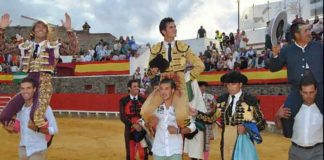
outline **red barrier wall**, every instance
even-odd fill
[[[51,105],[54,110],[73,110],[92,111],[119,111],[119,101],[122,97],[126,95],[127,94],[54,94],[51,101]]]
[[[53,94],[51,101],[51,107],[55,110],[69,110],[90,111],[102,111],[119,112],[119,102],[120,98],[128,94],[92,94],[84,93],[82,94]],[[286,97],[287,96],[257,96],[260,101],[261,110],[262,110],[267,121],[273,121],[274,114],[277,110],[283,103]],[[1,96],[9,96],[7,95],[0,95]]]

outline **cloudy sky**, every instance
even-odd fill
[[[32,24],[32,21],[21,18],[22,15],[38,19],[44,20],[50,23],[60,25],[60,20],[64,18],[64,13],[68,12],[72,18],[72,27],[77,30],[81,30],[85,20],[89,23],[91,27],[90,33],[104,33],[109,32],[117,37],[122,36],[133,35],[137,41],[143,43],[160,41],[162,38],[158,29],[158,25],[161,19],[165,17],[170,16],[174,18],[176,22],[178,30],[178,34],[177,39],[186,39],[195,38],[199,27],[203,25],[207,32],[207,37],[213,38],[215,29],[228,33],[236,31],[237,25],[237,0],[0,0],[0,14],[7,12],[11,15],[12,25],[20,25],[24,26]],[[241,13],[246,8],[255,4],[267,3],[267,0],[241,0]],[[272,2],[278,0],[269,0]]]

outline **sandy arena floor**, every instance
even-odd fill
[[[59,134],[55,136],[52,144],[47,153],[47,159],[50,160],[121,160],[125,159],[125,151],[123,133],[123,125],[119,120],[115,119],[78,118],[59,117],[57,118],[59,130]],[[264,142],[257,146],[258,153],[261,160],[273,160],[278,159],[283,160],[287,159],[287,155],[290,144],[289,139],[283,138],[281,135],[268,132],[263,132],[263,136]],[[17,149],[19,140],[19,135],[11,135],[1,128],[0,131],[0,160],[11,160],[18,159]],[[218,138],[212,142],[210,160],[216,160],[220,159],[219,146],[219,138]],[[187,159],[186,155],[184,159]]]

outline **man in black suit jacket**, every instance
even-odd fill
[[[285,47],[280,50],[280,46],[276,44],[273,48],[273,58],[270,59],[269,67],[270,71],[275,72],[281,70],[285,66],[287,67],[288,77],[288,82],[292,85],[291,90],[286,100],[284,106],[289,109],[286,110],[292,115],[288,118],[282,119],[283,128],[283,132],[284,136],[290,138],[292,135],[292,127],[294,122],[294,118],[298,112],[300,108],[302,103],[302,99],[299,93],[298,87],[302,78],[308,76],[309,76],[315,79],[318,87],[318,92],[316,98],[316,103],[322,114],[323,112],[323,45],[317,42],[311,41],[312,38],[310,30],[310,26],[302,22],[299,22],[292,25],[290,29],[294,42],[294,43]]]

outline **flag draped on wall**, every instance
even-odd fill
[[[27,74],[23,72],[17,72],[13,73],[0,73],[0,83],[18,83],[24,78],[28,75]]]
[[[129,69],[130,71],[129,65],[130,67],[129,61],[125,61],[115,61],[99,62],[79,63],[78,62],[75,66],[74,75],[78,76],[82,76],[101,75],[112,75],[129,74]]]
[[[256,84],[275,83],[286,83],[287,81],[287,70],[285,69],[282,70],[277,72],[270,72],[269,70],[263,69],[255,69],[251,70],[244,70],[240,72],[246,76],[247,76],[248,80],[248,84]],[[205,81],[209,83],[211,85],[217,85],[222,84],[220,80],[221,76],[227,72],[223,71],[213,71],[211,72],[203,72],[198,78],[199,81]]]

